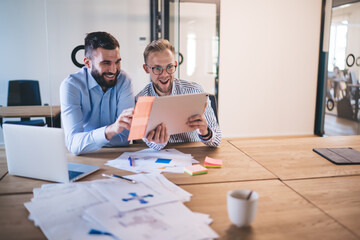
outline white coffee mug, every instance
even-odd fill
[[[234,190],[227,193],[227,203],[228,215],[232,223],[238,227],[249,226],[253,221],[255,217],[257,209],[258,198],[258,194],[256,192],[249,190]]]

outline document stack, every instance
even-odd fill
[[[120,169],[136,173],[143,173],[141,172],[154,173],[168,172],[177,173],[184,173],[184,167],[190,166],[194,163],[200,163],[193,158],[191,154],[185,154],[175,149],[167,149],[159,151],[151,149],[145,149],[140,151],[134,152],[125,152],[117,158],[113,160],[108,161],[105,165],[111,166]]]
[[[191,194],[185,191],[168,180],[162,174],[139,174],[126,177],[137,182],[135,183],[114,179],[108,179],[65,184],[47,184],[33,190],[34,196],[31,201],[24,204],[30,213],[29,219],[33,220],[35,225],[39,226],[48,239],[137,239],[211,239],[220,237],[208,226],[212,221],[208,215],[192,212],[182,203],[190,200]]]

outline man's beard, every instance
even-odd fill
[[[93,67],[91,71],[92,76],[93,76],[96,81],[102,88],[104,87],[108,89],[109,88],[111,88],[115,86],[117,82],[117,79],[120,73],[118,70],[116,71],[114,80],[107,82],[104,77],[106,74],[110,74],[108,73],[104,73],[100,75],[100,73]]]

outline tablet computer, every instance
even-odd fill
[[[360,152],[354,149],[349,147],[350,148],[315,148],[312,150],[320,155],[333,163],[340,165],[351,164],[360,164]]]
[[[208,98],[208,93],[199,93],[195,94],[175,95],[159,97],[139,97],[135,108],[131,127],[130,129],[129,140],[134,140],[146,137],[148,133],[162,123],[166,125],[169,135],[186,132],[193,131],[186,123],[189,117],[199,114],[200,115],[204,114]]]

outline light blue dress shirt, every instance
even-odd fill
[[[124,109],[130,108],[134,107],[135,102],[131,80],[125,72],[121,71],[118,77],[117,84],[113,87],[104,92],[91,74],[90,69],[84,66],[81,70],[74,74],[72,74],[63,81],[60,87],[61,116],[62,120],[62,124],[65,134],[65,142],[67,147],[70,152],[76,155],[97,150],[104,146],[125,146],[129,144],[128,137],[129,131],[125,129],[124,131],[114,136],[110,141],[105,138],[105,130],[106,126],[113,124]]]

